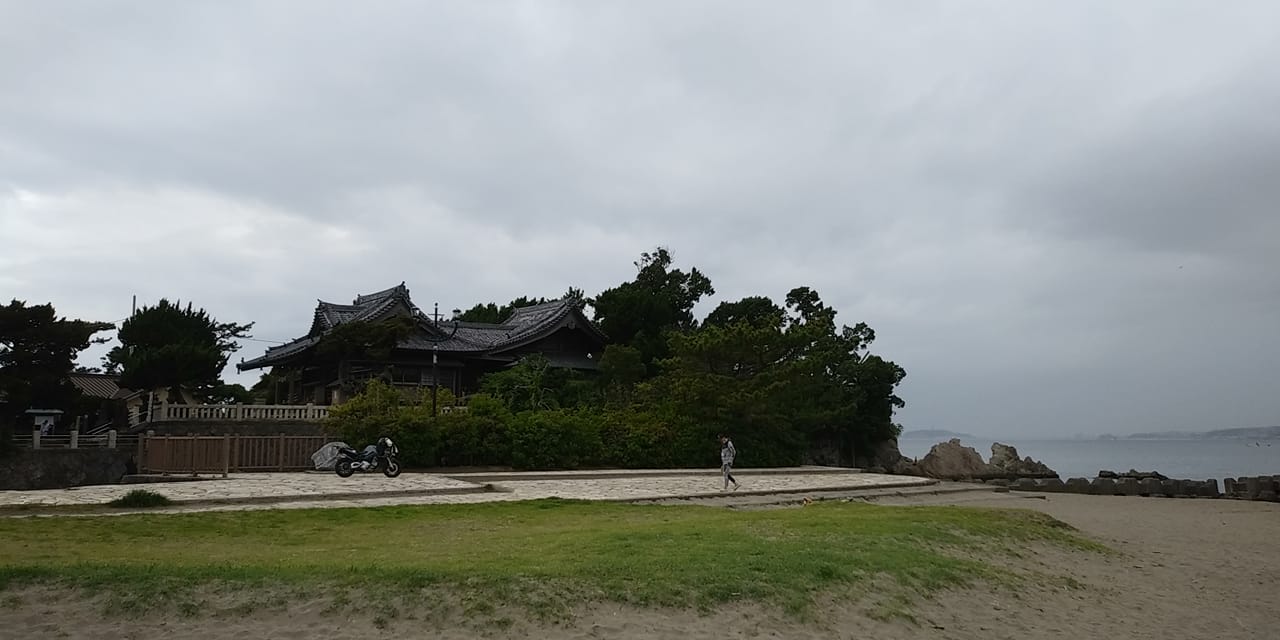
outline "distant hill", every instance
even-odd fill
[[[1160,432],[1149,432],[1135,433],[1123,437],[1127,439],[1141,439],[1145,440],[1156,439],[1198,439],[1203,437],[1204,433],[1183,431],[1164,431]]]
[[[1257,427],[1225,429],[1210,431],[1203,434],[1203,437],[1213,439],[1231,438],[1250,439],[1265,439],[1280,438],[1280,426],[1272,426],[1268,427]]]
[[[1266,439],[1280,439],[1280,426],[1271,426],[1269,427],[1254,427],[1223,429],[1204,432],[1174,431],[1138,433],[1127,436],[1128,439],[1253,439],[1257,440]]]
[[[949,439],[953,438],[968,439],[975,439],[975,436],[970,434],[937,429],[926,429],[924,430],[917,430],[905,431],[901,434],[900,438],[934,438]]]

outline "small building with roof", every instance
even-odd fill
[[[379,378],[401,388],[430,388],[436,385],[459,396],[477,391],[482,376],[510,367],[532,353],[544,356],[552,367],[594,370],[608,338],[584,315],[581,300],[563,299],[516,309],[508,319],[497,324],[440,319],[437,313],[427,315],[415,305],[404,282],[397,286],[374,293],[357,295],[350,305],[318,301],[308,333],[286,344],[269,348],[264,355],[237,364],[238,371],[269,368],[277,381],[276,398],[281,403],[339,404],[364,387],[367,380]],[[407,319],[412,328],[407,336],[399,341],[385,358],[336,358],[319,348],[325,337],[340,326],[358,322],[377,323],[399,318]]]

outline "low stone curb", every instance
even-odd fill
[[[480,472],[441,474],[445,477],[466,482],[508,482],[554,480],[583,480],[678,477],[720,477],[721,473],[719,469],[672,469],[670,470],[601,470],[579,471],[539,471]],[[777,475],[838,475],[861,474],[864,470],[857,468],[831,467],[807,467],[769,468],[733,468],[733,475],[743,477]]]
[[[315,494],[296,494],[273,496],[256,496],[213,498],[170,498],[171,506],[227,505],[236,504],[267,504],[315,501],[390,498],[506,492],[511,490],[486,483],[470,487],[449,487],[445,488],[365,492],[350,492]],[[94,503],[62,504],[26,504],[0,505],[0,513],[25,514],[35,512],[82,511],[88,509],[111,509],[109,501]],[[151,513],[164,513],[164,506],[145,510]]]
[[[179,482],[195,482],[212,481],[224,479],[221,475],[207,475],[203,476],[181,475],[143,474],[137,474],[133,475],[127,475],[122,478],[119,484],[155,484]]]
[[[674,500],[685,500],[715,498],[729,498],[737,496],[759,496],[861,491],[867,491],[927,486],[937,484],[937,480],[930,479],[925,482],[918,481],[882,484],[873,486],[859,485],[823,487],[819,488],[791,488],[767,490],[745,490],[722,492],[722,491],[671,495],[638,497],[604,498],[590,501],[628,503]]]

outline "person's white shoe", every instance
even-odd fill
[[[740,487],[739,483],[735,482],[733,484],[733,491],[737,491],[739,488]]]

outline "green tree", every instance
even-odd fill
[[[721,302],[704,320],[702,325],[708,325],[726,327],[739,322],[746,322],[754,325],[779,326],[786,316],[786,311],[767,297],[761,296],[750,296],[735,302]]]
[[[136,389],[168,388],[173,395],[181,388],[191,389],[198,397],[204,398],[221,383],[221,374],[231,354],[239,348],[236,339],[246,337],[253,324],[219,323],[203,309],[195,310],[190,303],[185,307],[162,298],[156,306],[142,308],[123,323],[118,334],[120,345],[112,349],[103,360],[108,370],[121,372],[121,385]]]
[[[835,309],[825,305],[815,290],[800,286],[787,294],[787,307],[792,312],[787,332],[795,336],[793,342],[796,372],[806,383],[790,391],[787,399],[812,447],[823,444],[837,451],[841,464],[852,464],[855,454],[897,434],[899,430],[892,422],[893,411],[906,405],[896,394],[896,388],[906,375],[902,367],[868,352],[876,334],[867,324],[859,323],[853,327],[835,325]]]
[[[495,324],[500,324],[508,320],[516,309],[551,302],[551,300],[540,297],[536,298],[521,296],[504,305],[499,306],[494,303],[480,303],[461,313],[456,319],[462,321]],[[568,295],[574,293],[574,289],[570,288]],[[577,290],[579,297],[582,291]]]
[[[210,389],[206,398],[210,403],[225,404],[252,404],[255,396],[251,391],[240,384],[219,384]]]
[[[666,248],[658,248],[652,253],[643,253],[640,260],[635,263],[638,271],[635,279],[602,292],[589,302],[595,310],[595,322],[612,341],[637,348],[651,373],[656,371],[655,362],[668,354],[666,332],[694,330],[698,324],[692,313],[694,305],[705,296],[715,294],[711,281],[695,267],[688,272],[672,268],[672,257]]]
[[[671,357],[661,361],[662,373],[641,387],[641,398],[650,413],[685,421],[677,435],[682,447],[697,447],[720,431],[733,434],[749,465],[798,464],[814,451],[834,452],[834,462],[852,464],[855,452],[897,434],[892,421],[893,410],[904,405],[894,392],[905,373],[899,366],[867,352],[875,334],[864,324],[836,329],[835,311],[823,303],[815,291],[799,287],[788,294],[788,306],[783,314],[774,313],[758,300],[749,305],[753,313],[725,313],[720,321],[706,323],[695,332],[670,334]]]
[[[500,324],[504,318],[503,314],[503,310],[494,303],[479,303],[457,316],[459,321],[493,324]]]
[[[531,354],[521,359],[518,363],[507,370],[486,375],[481,382],[481,392],[488,394],[500,400],[513,412],[559,408],[554,377],[557,371],[551,367],[547,358],[540,354]]]
[[[103,343],[106,339],[94,339],[94,334],[115,328],[112,324],[59,318],[52,304],[28,306],[22,301],[15,300],[0,309],[0,394],[6,402],[0,404],[0,427],[4,430],[0,441],[9,442],[12,427],[27,409],[34,407],[69,410],[78,393],[68,382],[68,375],[73,369],[77,355],[91,344]]]
[[[606,346],[600,358],[598,383],[601,389],[601,395],[607,405],[624,406],[631,403],[635,386],[646,378],[646,369],[642,354],[638,349],[625,345],[611,344]]]
[[[284,404],[283,399],[277,395],[278,383],[287,382],[286,376],[272,371],[261,373],[260,380],[249,389],[251,396],[251,402],[259,402],[265,404]]]
[[[661,361],[662,373],[640,387],[641,404],[651,413],[681,422],[676,440],[680,448],[697,452],[703,464],[715,464],[715,434],[731,433],[744,455],[744,463],[753,466],[799,465],[805,452],[806,440],[785,397],[790,389],[805,382],[795,371],[793,336],[787,334],[780,325],[768,326],[739,322],[726,327],[708,325],[694,332],[671,334],[671,356]]]
[[[314,351],[316,359],[324,361],[357,360],[385,360],[389,358],[396,347],[413,333],[415,324],[412,318],[401,316],[396,316],[375,322],[357,321],[340,324],[322,336]]]

